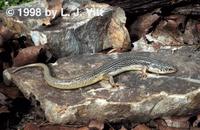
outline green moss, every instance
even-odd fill
[[[24,3],[26,3],[31,1],[33,0],[0,0],[0,9],[3,9],[10,6],[17,5]]]

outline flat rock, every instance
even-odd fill
[[[9,69],[4,72],[4,75],[11,78],[13,83],[20,89],[27,98],[33,97],[40,102],[41,108],[43,109],[48,120],[53,123],[66,124],[84,124],[93,119],[102,120],[100,121],[107,120],[113,122],[118,122],[122,120],[129,120],[133,122],[141,122],[148,121],[149,119],[173,115],[179,116],[193,114],[200,109],[200,74],[200,56],[198,52],[195,53],[187,49],[182,52],[178,51],[173,53],[164,51],[157,53],[130,53],[130,55],[140,55],[154,58],[165,61],[176,66],[178,70],[175,74],[163,75],[148,74],[146,79],[141,79],[140,72],[129,72],[123,73],[115,77],[115,81],[122,85],[118,88],[113,88],[105,80],[81,89],[71,90],[61,90],[48,86],[43,77],[42,69],[36,68],[27,68],[13,74],[11,73],[13,68]],[[96,68],[121,56],[120,54],[105,55],[103,54],[97,54],[93,55],[82,55],[74,57],[58,59],[57,65],[49,65],[53,75],[59,78],[68,79]]]

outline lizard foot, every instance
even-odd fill
[[[147,79],[147,68],[145,66],[145,69],[144,67],[139,75],[139,77],[142,81],[143,80]]]
[[[109,82],[113,88],[118,88],[120,86],[125,86],[123,84],[115,83],[114,80],[113,76],[109,75],[104,75],[103,78],[105,80],[109,81]]]

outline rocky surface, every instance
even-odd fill
[[[99,9],[101,13],[94,15],[93,12],[90,16],[87,10],[79,13],[75,12],[70,16],[63,17],[54,21],[52,26],[48,27],[35,29],[34,32],[38,32],[42,35],[44,35],[47,40],[48,46],[51,50],[55,56],[60,57],[79,54],[100,52],[101,51],[109,48],[122,49],[127,50],[130,46],[130,39],[129,34],[125,26],[126,20],[124,11],[120,8],[115,8],[105,4],[98,4],[92,3],[94,4],[89,4],[84,7],[84,10],[92,9],[97,11],[97,13]]]
[[[61,1],[54,1],[47,3],[44,1],[37,0],[31,3],[15,7],[10,7],[14,9],[16,14],[12,17],[7,17],[5,12],[0,13],[0,17],[3,21],[4,25],[12,30],[16,33],[23,33],[27,36],[31,36],[32,40],[36,46],[41,45],[48,43],[47,45],[53,54],[58,58],[66,56],[87,53],[92,53],[99,52],[111,48],[123,50],[127,50],[130,49],[131,43],[128,31],[125,26],[126,20],[125,12],[121,8],[109,6],[108,4],[103,4],[92,2],[86,4],[86,3],[63,1],[63,6]],[[26,8],[30,9],[31,4],[36,9],[40,9],[42,13],[38,16],[31,17],[30,15],[26,16],[26,14],[20,14],[23,16],[20,16],[18,9],[22,10]],[[55,16],[49,16],[44,12],[48,10],[53,12],[57,12]]]
[[[9,69],[4,72],[5,77],[12,79],[12,81],[23,93],[28,98],[33,97],[40,102],[41,107],[44,111],[47,118],[50,122],[65,124],[83,124],[93,119],[106,120],[113,122],[118,122],[122,120],[129,120],[134,122],[147,121],[152,118],[174,115],[178,116],[183,115],[193,114],[200,108],[199,104],[200,102],[199,98],[200,94],[200,65],[200,59],[199,52],[192,49],[188,49],[181,51],[176,51],[172,54],[171,52],[162,51],[158,53],[130,53],[133,55],[140,55],[154,58],[169,62],[177,67],[178,71],[173,74],[162,76],[152,74],[148,74],[147,79],[141,79],[140,72],[126,72],[115,77],[115,81],[122,85],[118,88],[112,88],[109,83],[102,81],[93,85],[81,89],[73,90],[61,90],[53,88],[47,85],[43,78],[42,70],[38,68],[32,68],[24,69],[14,74],[11,73],[13,69]],[[113,59],[120,57],[122,55],[116,54],[109,55],[97,54],[95,55],[84,55],[68,58],[63,58],[58,60],[56,65],[51,65],[50,67],[53,75],[59,78],[68,79],[96,68],[104,63],[109,62]]]

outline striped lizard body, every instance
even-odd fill
[[[113,80],[113,76],[114,76],[127,71],[142,71],[144,70],[152,73],[161,74],[167,74],[176,72],[176,68],[168,63],[147,57],[137,56],[124,56],[114,60],[107,64],[105,64],[96,69],[92,70],[87,73],[81,75],[72,79],[59,79],[55,77],[52,77],[49,69],[46,64],[39,63],[31,64],[16,68],[13,72],[15,73],[16,72],[22,69],[32,67],[39,67],[43,68],[43,72],[45,81],[52,87],[60,89],[65,89],[67,90],[76,89],[88,86],[98,82],[102,80],[109,80],[111,84],[114,84]]]

